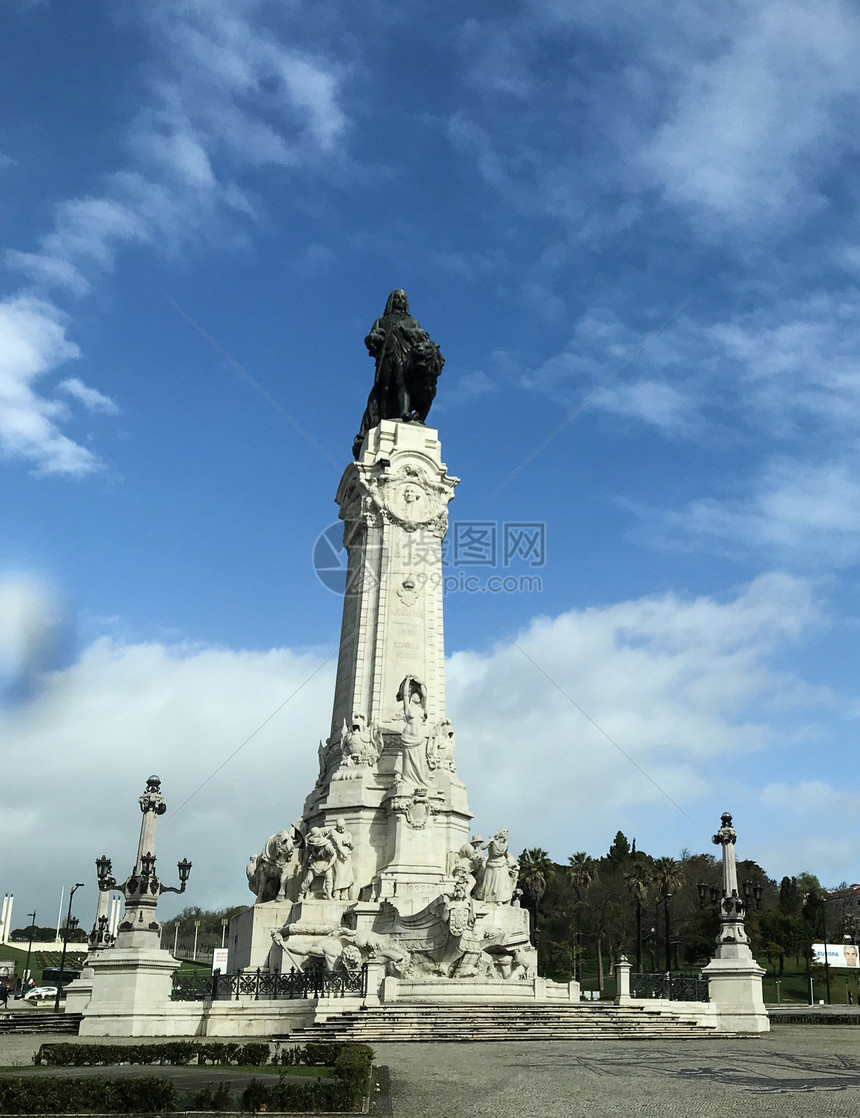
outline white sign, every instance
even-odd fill
[[[217,970],[223,974],[227,973],[228,959],[228,948],[215,948],[213,951],[212,969],[213,973]]]
[[[824,965],[826,959],[828,966],[858,970],[858,956],[860,956],[860,948],[854,944],[827,944],[825,953],[825,944],[812,944],[814,962]]]

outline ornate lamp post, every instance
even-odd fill
[[[713,843],[722,848],[722,888],[713,888],[703,883],[698,886],[699,897],[703,905],[709,892],[719,913],[720,924],[714,955],[703,971],[709,982],[710,999],[717,1009],[717,1027],[723,1031],[763,1032],[768,1030],[769,1022],[762,995],[762,979],[765,973],[753,957],[744,925],[746,905],[739,891],[735,850],[737,831],[732,827],[732,815],[727,812],[721,815],[721,827],[713,837]],[[756,887],[750,885],[749,893],[756,897]]]
[[[142,816],[137,856],[132,874],[119,885],[112,885],[123,893],[126,903],[124,916],[118,927],[117,943],[126,946],[152,946],[153,939],[157,939],[161,926],[156,919],[156,908],[159,897],[165,892],[184,893],[193,863],[184,858],[177,864],[180,887],[165,887],[156,875],[155,837],[157,817],[166,811],[166,804],[160,793],[160,777],[152,776],[147,779],[146,789],[139,799]],[[109,868],[109,860],[103,856]]]
[[[668,974],[671,970],[671,940],[670,913],[669,902],[673,894],[665,885],[662,893],[664,909],[665,939],[665,968]]]
[[[718,909],[720,916],[720,930],[716,940],[718,948],[725,944],[750,944],[743,925],[746,906],[738,891],[737,870],[735,855],[735,845],[738,834],[732,826],[732,817],[730,813],[723,813],[721,817],[722,826],[712,840],[714,844],[721,845],[723,853],[722,864],[722,890],[718,903]]]
[[[819,900],[821,906],[822,924],[822,930],[824,953],[825,979],[826,988],[827,1004],[831,1004],[831,992],[830,983],[829,962],[827,948],[827,903],[831,898],[822,895]]]
[[[750,880],[746,880],[741,883],[741,887],[747,907],[748,907],[751,899],[755,901],[756,910],[760,909],[761,902],[763,893],[763,889],[760,883],[753,884]]]
[[[60,966],[60,971],[54,1009],[55,1014],[59,1012],[59,1004],[63,986],[64,970],[69,932],[73,926],[71,912],[74,895],[78,888],[83,887],[85,883],[76,883],[70,891],[67,918],[64,930],[63,943]],[[76,919],[74,925],[76,928],[78,922]]]
[[[109,922],[108,911],[110,900],[110,891],[118,886],[112,874],[112,862],[104,853],[100,858],[95,860],[99,893],[95,921],[89,936],[90,951],[99,950],[112,945],[114,937],[110,933],[108,926]]]

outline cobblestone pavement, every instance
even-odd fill
[[[764,1037],[649,1041],[578,1041],[453,1044],[375,1044],[376,1064],[389,1067],[393,1118],[664,1118],[721,1118],[733,1114],[789,1118],[856,1118],[860,1115],[860,1026],[778,1026]],[[55,1035],[31,1036],[0,1035],[0,1065],[29,1064],[41,1042],[75,1040]]]
[[[493,1044],[427,1044],[375,1045],[376,1063],[389,1066],[393,1118],[604,1118],[610,1116],[707,1118],[735,1114],[789,1118],[857,1118],[860,1113],[860,1029],[849,1027],[784,1026],[763,1037],[668,1041],[588,1041]]]

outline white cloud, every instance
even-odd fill
[[[256,218],[255,205],[235,177],[267,163],[282,166],[331,157],[348,123],[340,104],[340,79],[332,63],[295,47],[259,23],[256,5],[226,6],[214,0],[191,4],[160,3],[146,8],[145,18],[156,45],[146,103],[128,126],[130,165],[106,176],[102,193],[64,200],[56,206],[53,229],[41,238],[38,252],[7,251],[6,264],[24,273],[38,293],[57,286],[77,295],[85,294],[100,274],[113,270],[119,249],[132,245],[151,245],[170,255],[194,242],[204,226],[210,243],[227,214]],[[96,469],[96,456],[60,431],[66,412],[62,404],[36,392],[34,380],[79,351],[64,338],[60,311],[25,292],[1,305],[0,343],[6,350],[0,365],[0,446],[7,456],[33,459],[41,471],[81,475]],[[92,410],[115,411],[107,397],[73,377],[60,386]]]
[[[83,295],[89,292],[91,286],[78,269],[67,260],[56,257],[52,257],[45,253],[27,253],[8,249],[5,255],[5,263],[12,270],[21,272],[39,289],[48,290],[55,287],[64,288],[76,295]]]
[[[473,93],[470,103],[452,117],[450,138],[464,156],[470,154],[479,173],[509,201],[553,217],[585,243],[620,232],[646,214],[659,220],[662,207],[652,205],[655,192],[669,205],[672,225],[680,216],[694,224],[698,235],[712,241],[742,231],[745,250],[779,226],[791,234],[803,220],[833,206],[833,177],[847,153],[858,153],[855,119],[860,105],[860,88],[855,61],[860,45],[860,27],[856,7],[843,0],[789,0],[779,5],[751,5],[730,0],[721,5],[641,6],[622,0],[570,4],[564,0],[529,0],[512,16],[466,21],[459,48]],[[502,133],[493,125],[500,115],[506,122]]]
[[[62,433],[58,423],[66,417],[64,405],[39,395],[33,386],[49,370],[78,356],[80,351],[65,335],[65,317],[49,302],[21,295],[0,302],[0,451],[9,459],[22,459],[34,463],[39,472],[78,476],[92,472],[97,466],[97,460],[91,452]]]
[[[87,385],[77,377],[72,377],[59,382],[58,388],[81,402],[89,411],[116,414],[119,410],[114,402],[108,397]]]
[[[195,863],[187,903],[240,903],[248,898],[243,869],[250,854],[259,850],[269,834],[295,819],[316,778],[318,737],[327,734],[334,666],[330,662],[180,811],[180,805],[321,665],[326,653],[278,651],[250,652],[191,646],[119,645],[102,638],[86,650],[75,664],[48,677],[34,702],[0,713],[0,737],[16,747],[6,753],[7,773],[18,805],[28,811],[24,818],[0,820],[0,845],[5,850],[45,850],[45,835],[64,835],[63,843],[51,843],[51,854],[28,864],[4,862],[2,887],[23,896],[50,898],[69,879],[94,883],[93,860],[105,850],[113,859],[116,875],[128,873],[133,862],[139,822],[136,800],[149,773],[161,775],[169,812],[159,824],[158,852],[164,880],[171,883],[171,865],[185,855]],[[79,896],[80,914],[95,907],[94,887]]]
[[[774,720],[831,703],[831,697],[776,668],[771,662],[818,618],[806,583],[773,574],[757,580],[725,602],[667,596],[535,619],[516,640],[677,802],[702,823],[700,834],[516,649],[504,642],[490,653],[458,652],[448,664],[449,710],[458,730],[457,763],[480,829],[510,825],[514,844],[543,845],[561,860],[577,848],[599,849],[632,820],[644,846],[648,835],[679,833],[677,846],[707,843],[725,796],[735,805],[753,759],[786,747]],[[34,702],[0,714],[0,735],[16,747],[8,754],[7,778],[25,815],[0,823],[0,838],[20,849],[35,848],[48,832],[68,836],[48,860],[4,866],[3,888],[26,896],[58,894],[61,882],[92,879],[92,860],[106,850],[120,874],[130,868],[139,820],[135,800],[151,771],[160,774],[170,809],[159,826],[160,865],[188,855],[195,866],[186,902],[206,907],[245,901],[244,864],[269,834],[296,818],[316,778],[317,742],[328,730],[335,662],[331,661],[179,812],[179,807],[280,704],[318,669],[326,654],[280,649],[256,653],[190,645],[122,645],[102,637],[68,668],[51,674]],[[766,828],[773,819],[763,808],[758,825]]]
[[[721,794],[736,803],[743,798],[733,782],[755,782],[754,769],[777,746],[785,749],[804,706],[828,710],[833,697],[774,667],[771,661],[817,623],[817,608],[804,581],[773,573],[759,578],[724,603],[705,597],[686,601],[670,595],[538,619],[515,638],[525,653],[551,677],[557,688],[518,649],[503,642],[489,654],[464,652],[453,655],[448,671],[449,710],[458,729],[459,771],[466,781],[478,825],[487,830],[510,823],[515,843],[544,846],[562,860],[575,849],[599,849],[608,827],[607,843],[619,826],[637,827],[643,843],[647,832],[679,833],[678,846],[704,842],[669,799],[707,828],[709,815],[724,809],[713,798]],[[569,700],[573,700],[668,794],[664,796]]]
[[[710,546],[717,544],[730,553],[753,549],[763,551],[780,562],[806,568],[840,569],[860,560],[860,464],[855,459],[818,464],[802,459],[777,459],[768,463],[759,476],[753,479],[749,496],[725,499],[701,498],[690,502],[681,512],[660,513],[639,510],[652,525],[644,529],[654,538],[680,539]]]
[[[694,60],[679,77],[669,116],[643,147],[640,159],[671,201],[698,204],[724,219],[745,223],[807,212],[825,204],[817,185],[826,170],[825,152],[856,145],[853,126],[860,90],[855,62],[860,44],[860,28],[853,8],[836,0],[815,3],[799,0],[778,5],[736,9],[737,19],[725,25],[724,47]]]

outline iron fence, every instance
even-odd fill
[[[708,981],[701,973],[665,973],[631,973],[630,980],[631,996],[635,998],[658,998],[666,1000],[709,1002]]]
[[[304,999],[326,997],[365,996],[367,991],[367,967],[365,963],[360,969],[329,972],[322,968],[310,968],[302,972],[294,968],[287,972],[259,970],[224,975],[217,971],[210,975],[174,975],[171,997],[173,1001],[228,1000],[239,1000],[244,997],[254,999]]]

